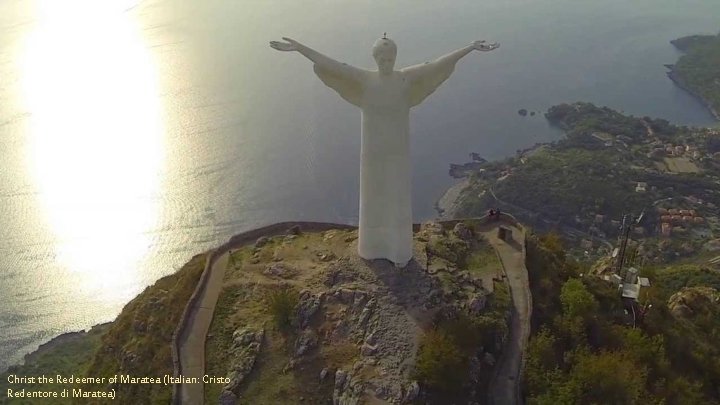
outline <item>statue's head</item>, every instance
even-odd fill
[[[390,39],[384,37],[377,40],[374,45],[372,51],[373,56],[378,66],[379,71],[384,74],[391,73],[394,68],[397,52],[397,45]]]

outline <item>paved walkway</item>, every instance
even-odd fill
[[[524,230],[515,226],[511,226],[503,221],[501,223],[512,230],[513,237],[511,243],[500,240],[497,235],[497,225],[492,223],[483,226],[479,229],[499,254],[506,274],[514,305],[510,334],[503,352],[496,366],[496,372],[490,383],[488,403],[496,405],[517,404],[523,403],[519,387],[523,359],[530,333],[531,297],[526,266],[524,249],[525,237]]]
[[[185,405],[202,405],[204,401],[204,385],[201,380],[205,373],[205,341],[213,316],[214,311],[223,283],[224,276],[228,261],[228,253],[226,252],[216,260],[209,272],[207,283],[202,291],[198,302],[191,310],[189,318],[187,332],[179,344],[179,355],[181,368],[180,373],[183,377],[199,377],[200,384],[180,384],[180,402]]]

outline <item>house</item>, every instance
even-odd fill
[[[635,189],[636,192],[645,192],[647,187],[647,183],[645,182],[638,182]]]

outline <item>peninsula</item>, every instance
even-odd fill
[[[676,39],[671,42],[677,49],[684,53],[674,65],[666,65],[670,70],[667,75],[679,86],[699,98],[717,119],[720,119],[720,34],[718,35],[694,35]]]

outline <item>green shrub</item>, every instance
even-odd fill
[[[267,300],[268,307],[276,325],[281,330],[287,330],[291,325],[295,315],[295,309],[298,303],[299,299],[298,293],[291,286],[282,286],[269,293]]]
[[[435,390],[450,392],[461,389],[467,377],[467,358],[453,338],[441,330],[432,330],[423,336],[416,364],[416,378],[425,385]]]

